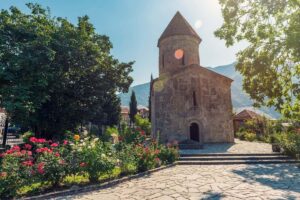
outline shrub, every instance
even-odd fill
[[[124,175],[128,174],[132,174],[137,172],[138,167],[137,156],[135,152],[135,145],[123,143],[120,143],[116,145],[116,148],[117,152],[116,152],[118,160],[119,161],[118,164],[121,170],[121,174],[125,174]]]
[[[236,133],[236,137],[240,139],[241,140],[245,140],[245,132],[244,131],[240,131]]]
[[[298,157],[300,153],[300,134],[299,134],[295,132],[288,132],[286,133],[278,134],[277,137],[278,142],[282,148],[283,148],[285,153],[289,155],[294,157]]]
[[[114,168],[115,164],[114,160],[112,156],[110,147],[104,143],[96,139],[91,139],[85,141],[84,145],[81,145],[81,152],[80,156],[81,160],[79,164],[79,165],[82,169],[82,171],[87,172],[89,176],[89,180],[92,182],[96,182],[101,174],[104,173],[111,171]]]
[[[2,162],[0,170],[0,197],[3,198],[11,197],[16,195],[17,191],[20,187],[31,183],[35,178],[31,176],[34,174],[34,170],[32,154],[31,150],[21,150],[19,146],[14,146],[14,147],[2,154]]]
[[[150,123],[148,118],[143,118],[139,115],[136,115],[135,118],[135,125],[141,128],[141,130],[142,130],[147,134],[145,135],[150,135],[151,133],[151,123]]]
[[[158,156],[159,157],[163,164],[169,164],[173,163],[177,160],[179,156],[177,147],[171,146],[167,147],[164,147],[160,149],[160,152]]]
[[[246,141],[250,141],[251,142],[255,140],[256,138],[256,134],[251,132],[246,132],[244,135]]]

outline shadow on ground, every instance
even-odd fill
[[[291,164],[272,164],[268,165],[249,165],[245,168],[238,170],[233,170],[232,172],[237,174],[245,178],[247,182],[258,182],[262,184],[270,187],[274,189],[296,192],[300,194],[300,170],[299,166]],[[286,196],[287,199],[296,199],[292,196]]]

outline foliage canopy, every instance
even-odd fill
[[[120,110],[120,102],[115,92],[126,92],[133,81],[129,74],[132,70],[133,62],[121,63],[110,54],[112,44],[107,36],[97,34],[87,16],[79,17],[76,25],[63,18],[51,17],[50,12],[39,5],[30,3],[26,5],[30,10],[30,14],[22,13],[17,7],[12,7],[8,10],[1,10],[0,15],[0,103],[8,112],[13,122],[25,127],[29,127],[39,133],[60,133],[65,130],[73,128],[80,123],[91,121],[98,124],[110,125],[118,123]]]
[[[244,77],[243,88],[255,102],[255,106],[275,106],[286,117],[300,118],[300,86],[299,82],[300,78],[300,0],[239,0],[219,0],[221,5],[224,22],[222,26],[215,32],[216,36],[225,40],[227,46],[231,46],[236,43],[241,41],[245,41],[250,45],[246,48],[238,53],[238,60],[236,68]]]

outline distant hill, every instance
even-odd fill
[[[252,106],[253,102],[245,92],[243,91],[242,86],[242,77],[240,73],[236,71],[235,70],[234,63],[228,65],[220,66],[213,68],[209,67],[207,68],[211,70],[226,76],[234,80],[234,81],[231,88],[232,93],[232,103],[235,111],[238,111],[244,108],[252,109]],[[128,93],[122,93],[118,95],[121,99],[121,104],[125,106],[128,106],[130,99],[130,95],[133,89],[135,91],[138,104],[141,105],[148,106],[148,100],[150,83],[144,83],[146,84],[137,85],[130,88]],[[269,115],[274,118],[280,118],[280,113],[276,112],[274,108],[260,108],[259,110]]]

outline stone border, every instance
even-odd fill
[[[101,184],[97,184],[86,186],[80,187],[80,186],[73,188],[71,188],[75,186],[73,186],[69,189],[47,193],[36,196],[32,196],[21,198],[18,199],[23,200],[38,200],[43,199],[52,198],[60,196],[64,196],[82,193],[89,192],[96,190],[107,188],[130,180],[135,178],[139,178],[161,170],[169,168],[174,166],[178,163],[176,161],[175,163],[164,166],[158,168],[152,169],[148,171],[120,178],[115,179]]]

